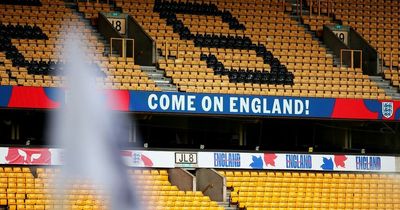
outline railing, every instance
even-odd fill
[[[384,71],[384,63],[383,54],[379,54],[381,55],[380,64],[380,73],[383,73]]]
[[[383,74],[384,70],[385,61],[383,52],[379,52],[380,60],[380,72],[382,72]],[[389,70],[392,71],[393,69],[393,52],[390,52],[389,63]]]
[[[126,38],[112,38],[114,37],[110,38],[110,56],[113,56],[113,42],[115,43],[116,40],[121,41],[122,47],[122,54],[121,56],[125,58],[127,57],[127,51],[128,47],[127,42],[131,41],[132,43],[132,58],[134,58],[134,39]]]
[[[362,58],[363,60],[362,55],[362,50],[343,49],[341,49],[340,52],[340,67],[342,67],[343,63],[343,52],[350,52],[351,56],[350,63],[350,67],[353,68],[354,68],[354,53],[356,52],[360,53],[360,64],[359,68],[363,69],[362,68]]]
[[[302,16],[303,0],[296,0],[296,14]]]
[[[101,3],[100,0],[94,0],[96,1],[91,0],[87,0],[84,2],[91,3],[89,2]],[[110,3],[109,0],[105,0],[107,1],[105,3],[109,4]],[[75,2],[82,2],[80,0],[76,0]]]
[[[391,50],[390,55],[390,69],[392,72],[393,68],[393,53]]]
[[[165,44],[165,60],[169,59],[168,58],[169,53],[168,52],[168,41],[166,41]]]
[[[165,59],[167,60],[169,56],[169,54],[170,48],[169,50],[170,43],[169,41],[165,41],[165,47],[164,45],[165,55]],[[179,59],[180,58],[179,53],[179,49],[180,43],[178,42],[176,42],[176,59]],[[172,43],[171,44],[172,46]]]
[[[313,7],[314,1],[317,5],[317,15],[320,16],[321,14],[321,4],[322,2],[326,2],[327,4],[327,14],[329,17],[332,13],[333,15],[334,6],[334,2],[333,0],[309,0],[309,14],[311,18],[313,11]],[[302,2],[301,0],[299,1]]]
[[[282,1],[282,5],[284,9],[285,7],[286,0],[280,0]],[[254,0],[253,3],[256,4],[259,2],[258,0]]]

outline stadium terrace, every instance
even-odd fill
[[[270,210],[400,210],[400,0],[100,0],[0,0],[0,210]]]

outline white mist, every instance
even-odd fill
[[[123,162],[120,153],[122,141],[127,139],[127,121],[122,113],[117,116],[107,105],[105,96],[102,90],[96,82],[96,79],[99,75],[96,69],[89,65],[90,59],[86,53],[88,49],[77,33],[71,33],[66,36],[65,48],[63,54],[63,59],[66,63],[64,70],[64,74],[66,79],[65,88],[67,93],[68,99],[66,104],[52,114],[51,121],[50,141],[53,145],[64,149],[63,160],[64,163],[61,169],[61,172],[56,181],[59,192],[66,192],[69,186],[65,186],[66,180],[77,179],[90,180],[95,186],[99,186],[99,191],[104,192],[109,199],[110,208],[114,210],[141,210],[136,195],[131,177],[128,176],[127,169]]]

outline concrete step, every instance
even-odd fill
[[[328,58],[332,58],[334,62],[334,66],[340,66],[340,62],[339,58],[335,57],[333,51],[332,51],[318,38],[316,33],[313,31],[311,31],[309,25],[304,24],[299,15],[297,15],[296,10],[296,1],[290,3],[292,3],[292,12],[290,15],[290,17],[294,20],[298,21],[298,24],[299,26],[304,28],[306,33],[311,34],[313,40],[317,40],[320,46],[326,49],[327,49],[326,57]],[[303,15],[307,15],[309,14],[309,10],[307,8],[303,8]]]
[[[157,70],[156,66],[141,66],[141,69],[144,70]]]
[[[385,79],[380,76],[369,76],[369,80],[370,79],[374,81],[385,81]]]
[[[297,21],[299,26],[304,28],[306,33],[311,34],[313,40],[317,40],[320,46],[326,49],[327,49],[327,56],[325,57],[332,58],[334,62],[334,66],[340,66],[340,58],[335,57],[333,51],[332,51],[325,45],[323,41],[320,40],[320,38],[318,38],[316,33],[313,31],[311,31],[309,25],[304,24],[298,14],[297,16],[296,9],[296,5],[297,7],[296,1],[290,0],[289,2],[291,3],[292,7],[292,11],[290,15],[292,19],[296,20]],[[309,10],[303,4],[303,11],[302,9],[303,15],[307,15],[309,14]]]
[[[379,76],[369,76],[369,79],[377,84],[377,86],[384,90],[386,95],[391,96],[393,100],[394,99],[400,99],[400,96],[399,89],[400,88],[394,87],[391,85],[390,81],[384,79],[383,77]]]
[[[378,85],[383,86],[390,86],[390,82],[383,79],[377,80],[372,79],[370,80],[374,82]]]
[[[217,201],[218,205],[223,206],[228,206],[231,204],[228,202],[218,202]]]
[[[169,88],[167,87],[171,88],[175,88],[176,87],[172,84],[168,83],[169,84],[165,83],[159,83],[159,86],[162,87]]]
[[[161,91],[166,92],[178,92],[178,89],[175,87],[160,86],[157,87],[160,87]]]
[[[72,13],[75,14],[80,17],[80,21],[84,22],[86,26],[87,26],[92,29],[93,34],[95,35],[99,42],[101,42],[105,45],[103,54],[104,56],[108,56],[110,52],[110,46],[108,42],[98,31],[91,23],[91,21],[85,18],[83,13],[76,10],[78,9],[76,3],[72,3],[66,2],[66,6],[72,9]],[[119,54],[115,51],[113,51],[113,54]]]
[[[389,82],[384,81],[386,82],[378,81],[374,82],[379,86],[389,86],[390,85]]]
[[[224,207],[225,209],[226,210],[237,210],[238,208],[238,206],[236,205],[231,204],[230,201],[231,194],[231,190],[227,189],[226,192],[226,199],[228,199],[224,202],[218,202],[219,205]]]
[[[166,78],[164,75],[165,73],[163,71],[159,70],[143,70],[142,68],[142,71],[146,73],[149,77],[155,80],[160,80],[162,82],[166,82],[164,81],[170,82],[171,80],[170,78]]]
[[[228,202],[217,202],[219,206],[224,207],[225,210],[236,210],[238,209],[236,205],[233,205]]]
[[[386,88],[384,89],[387,94],[392,94],[390,95],[395,96],[399,95],[400,97],[400,94],[397,88],[396,89],[392,88]]]
[[[173,81],[169,78],[157,78],[149,77],[151,78],[156,82],[154,83],[161,84],[171,84],[172,82]]]
[[[165,71],[157,69],[157,67],[155,66],[141,66],[140,69],[147,74],[147,75],[150,79],[154,80],[156,86],[160,88],[162,91],[167,92],[177,92],[178,90],[178,88],[173,84],[172,79],[165,76]]]
[[[400,94],[398,93],[389,93],[385,92],[385,94],[392,97],[393,98],[400,98]]]
[[[165,77],[163,74],[154,73],[150,73],[144,72],[147,73],[148,77],[150,77],[155,80],[159,80],[160,82],[161,83],[168,82],[172,81],[170,79]]]
[[[140,69],[143,71],[147,73],[149,73],[162,74],[162,76],[165,72],[162,70],[156,69],[152,69],[146,68],[144,69]]]
[[[397,87],[389,86],[388,86],[387,90],[390,92],[395,93],[399,93],[399,89]]]

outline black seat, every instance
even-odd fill
[[[215,4],[183,2],[156,0],[153,10],[159,12],[160,18],[166,19],[167,25],[171,25],[175,33],[178,33],[181,40],[193,40],[196,47],[203,47],[233,49],[255,50],[258,57],[262,57],[264,64],[269,64],[271,67],[271,73],[265,72],[257,72],[257,73],[247,70],[241,69],[237,72],[232,70],[233,72],[229,71],[229,69],[224,67],[223,63],[219,62],[214,55],[209,55],[201,54],[200,59],[207,62],[207,68],[212,68],[217,75],[229,75],[230,82],[253,82],[265,84],[293,84],[293,73],[288,77],[286,73],[288,72],[286,66],[280,64],[279,58],[275,58],[271,51],[266,48],[265,45],[252,43],[251,38],[244,36],[230,36],[204,34],[192,34],[189,28],[185,27],[182,21],[177,19],[176,13],[216,16],[220,16],[223,22],[228,23],[230,29],[237,30],[245,30],[245,26],[239,22],[237,18],[233,16],[231,12],[219,10]]]

